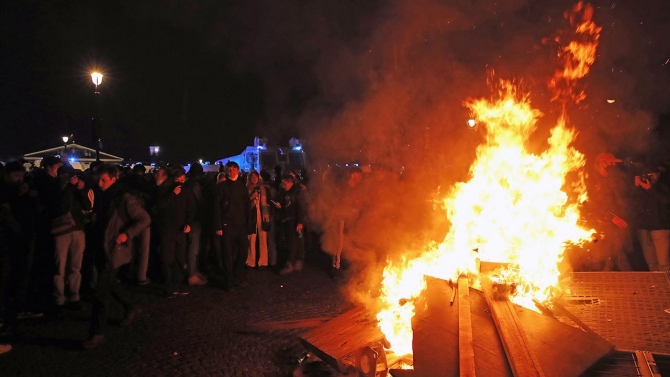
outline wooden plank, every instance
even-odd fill
[[[426,277],[427,288],[422,295],[425,305],[417,305],[413,329],[414,333],[413,345],[414,357],[413,364],[417,377],[459,377],[459,313],[458,304],[449,306],[449,297],[452,291],[447,282],[436,278]],[[475,365],[476,371],[480,376],[495,377],[512,377],[504,357],[504,350],[496,333],[495,327],[488,313],[488,306],[477,290],[469,289],[473,338],[475,353]]]
[[[414,359],[415,377],[459,377],[458,332],[458,321],[459,315],[457,307],[448,305],[451,290],[445,281],[433,278],[427,278],[427,287],[421,298],[425,304],[418,306],[414,322]],[[513,305],[529,341],[530,347],[535,353],[547,377],[576,377],[582,375],[588,368],[610,352],[614,346],[601,337],[590,334],[555,319],[521,307]],[[475,354],[475,366],[477,375],[491,377],[511,377],[512,372],[507,362],[504,349],[499,337],[484,295],[480,291],[470,288],[470,300],[472,329]]]
[[[459,365],[460,377],[475,377],[475,357],[473,343],[471,315],[468,280],[467,276],[461,276],[458,280],[458,295],[459,317]]]
[[[488,279],[484,279],[482,284],[485,297],[491,311],[493,319],[507,356],[507,360],[515,377],[544,377],[544,373],[534,352],[531,350],[528,339],[517,316],[516,311],[511,302],[505,298],[494,298],[494,294],[492,286]]]
[[[562,305],[557,301],[553,301],[553,306],[557,311],[558,309],[559,313],[567,317],[575,323],[581,328],[588,333],[592,334],[596,334],[593,330],[577,317],[569,311]]]
[[[384,340],[384,336],[378,326],[376,318],[365,307],[357,307],[301,335],[300,340],[306,348],[341,372],[345,373],[346,367],[341,360],[371,343]]]
[[[281,321],[270,322],[254,323],[249,323],[246,325],[247,329],[254,331],[261,331],[280,330],[301,328],[305,328],[316,327],[322,325],[328,321],[333,319],[331,318],[310,318],[306,319],[293,320]]]

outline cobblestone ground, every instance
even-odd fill
[[[158,286],[151,285],[134,289],[134,294],[143,304],[143,313],[137,321],[126,327],[110,326],[105,344],[97,349],[85,351],[80,346],[82,340],[86,338],[91,305],[87,304],[82,312],[67,312],[57,318],[28,320],[21,323],[18,336],[0,338],[0,342],[11,342],[15,348],[10,352],[0,356],[0,376],[288,376],[296,369],[296,361],[305,351],[298,339],[298,335],[307,329],[278,330],[266,331],[254,329],[249,325],[268,322],[312,318],[335,317],[349,308],[339,293],[338,282],[331,280],[323,269],[308,264],[302,272],[282,277],[271,271],[249,270],[247,287],[228,293],[216,287],[216,280],[210,286],[192,287],[188,296],[167,299],[160,296]],[[122,312],[118,306],[111,315],[118,320]]]

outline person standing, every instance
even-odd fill
[[[262,183],[265,189],[267,208],[267,219],[269,223],[265,225],[267,230],[268,265],[272,267],[277,264],[277,244],[276,235],[277,231],[276,214],[276,207],[270,204],[278,201],[278,192],[271,184],[271,175],[266,171],[261,171],[260,174]],[[265,223],[266,219],[264,216],[263,220]]]
[[[226,291],[234,290],[234,286],[247,286],[246,279],[244,273],[244,269],[248,248],[248,230],[249,196],[245,182],[241,179],[239,165],[233,161],[229,161],[226,165],[227,179],[217,185],[214,213],[215,234],[222,239],[223,248],[222,253],[224,282]]]
[[[84,181],[74,174],[74,169],[68,165],[64,165],[57,171],[63,187],[58,198],[60,215],[52,220],[52,227],[51,231],[54,236],[55,246],[55,266],[56,270],[53,278],[55,303],[57,308],[64,308],[67,300],[68,309],[81,310],[79,292],[81,284],[81,267],[85,247],[84,218],[84,211],[91,211],[93,203],[91,199],[93,194],[92,190],[86,190]],[[65,297],[65,286],[67,282],[69,298]]]
[[[185,275],[187,244],[187,236],[191,231],[191,225],[193,221],[195,208],[191,193],[183,187],[186,180],[186,174],[183,168],[177,167],[173,172],[169,190],[163,196],[158,198],[157,206],[158,212],[156,217],[160,234],[160,246],[163,263],[164,283],[166,297],[173,297],[179,295],[187,295],[188,291],[181,286]]]
[[[267,202],[267,195],[265,187],[260,179],[260,175],[255,170],[249,173],[247,180],[247,185],[250,201],[250,213],[253,230],[249,237],[249,250],[246,265],[253,268],[256,267],[257,251],[258,249],[258,267],[268,267],[268,252],[267,231],[263,229],[263,223],[269,224],[270,220],[269,208]]]
[[[632,267],[627,255],[632,253],[633,247],[629,225],[631,221],[629,203],[632,185],[625,171],[618,166],[623,160],[608,152],[603,152],[596,157],[593,165],[593,169],[588,176],[589,192],[589,198],[585,205],[586,213],[601,235],[598,240],[590,245],[589,256],[592,260],[590,267],[587,263],[586,269],[611,271],[616,267],[620,271],[631,271]]]
[[[24,179],[25,173],[25,167],[18,161],[8,162],[5,167],[7,173],[5,182],[0,182],[0,268],[0,308],[6,309],[0,312],[0,327],[2,327],[3,319],[14,328],[17,324],[17,317],[26,315],[29,296],[28,287],[35,248],[35,226],[38,210],[37,194]]]
[[[638,240],[641,246],[644,258],[650,271],[664,271],[667,275],[670,271],[670,215],[667,208],[670,203],[670,188],[660,179],[660,174],[656,169],[648,168],[642,174],[634,176],[634,181],[636,188],[634,192],[635,214],[635,222]]]
[[[303,233],[307,215],[304,190],[299,187],[295,184],[295,179],[292,175],[288,174],[282,177],[282,191],[280,191],[279,202],[276,207],[281,210],[281,226],[288,248],[288,257],[284,267],[278,272],[282,275],[290,274],[295,271],[301,271],[303,267],[305,254],[304,250]]]
[[[205,219],[206,208],[205,207],[205,190],[203,186],[203,178],[204,174],[202,165],[198,163],[194,163],[190,167],[185,185],[187,192],[191,197],[193,204],[193,219],[190,224],[191,229],[187,237],[187,244],[188,285],[206,285],[209,281],[200,273],[199,268],[200,254],[202,242],[202,232]]]
[[[125,191],[117,184],[118,174],[117,168],[112,165],[102,165],[98,172],[98,184],[101,191],[99,197],[95,200],[94,211],[98,217],[91,230],[93,243],[91,250],[97,254],[95,259],[99,273],[94,300],[89,329],[89,338],[82,343],[83,348],[88,349],[100,346],[105,340],[104,333],[107,326],[107,319],[111,300],[113,295],[124,307],[127,315],[120,325],[128,325],[140,314],[141,310],[134,302],[116,278],[120,267],[130,262],[132,258],[132,240],[143,230],[150,225],[150,217],[136,197]]]

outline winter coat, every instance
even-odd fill
[[[137,198],[126,191],[117,188],[113,192],[109,193],[112,196],[107,209],[106,224],[102,224],[104,228],[103,250],[106,258],[106,268],[111,269],[115,269],[130,262],[132,258],[132,240],[151,224],[151,219]],[[120,233],[125,233],[128,239],[125,243],[117,244],[116,239]],[[112,190],[116,184],[115,184],[106,191]]]

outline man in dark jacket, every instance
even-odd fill
[[[35,243],[35,225],[38,209],[37,194],[24,180],[25,168],[18,160],[6,164],[6,184],[0,181],[0,256],[2,268],[0,272],[0,307],[7,304],[5,315],[8,325],[16,326],[16,320],[20,313],[26,313],[28,302],[28,285],[32,265]]]
[[[611,153],[605,152],[599,154],[595,159],[588,177],[589,199],[584,205],[586,217],[600,234],[599,239],[595,242],[588,245],[589,250],[588,257],[592,260],[581,267],[573,266],[579,269],[612,271],[616,266],[621,271],[631,271],[632,267],[627,256],[632,253],[633,247],[629,224],[632,220],[630,214],[630,202],[632,182],[625,171],[619,165],[623,160],[616,157]]]
[[[189,285],[203,285],[207,284],[207,279],[199,273],[198,265],[201,246],[202,231],[205,219],[206,208],[205,207],[205,194],[202,182],[203,176],[203,167],[198,163],[193,163],[188,173],[188,178],[185,185],[186,190],[191,196],[194,208],[194,215],[191,224],[191,230],[188,234],[187,258],[188,270],[188,281]]]
[[[126,317],[120,324],[125,325],[130,324],[140,313],[139,307],[135,305],[125,290],[116,279],[118,270],[121,266],[129,263],[132,257],[131,240],[135,237],[150,224],[150,218],[137,198],[122,189],[116,182],[118,178],[118,171],[114,165],[102,165],[98,171],[100,194],[96,199],[94,208],[97,218],[96,222],[91,229],[93,244],[90,249],[97,254],[95,259],[99,273],[92,313],[88,340],[83,343],[83,347],[87,349],[94,348],[104,343],[104,331],[107,325],[107,318],[112,295],[122,303],[126,311]]]
[[[54,276],[54,297],[56,306],[60,308],[64,306],[66,302],[65,291],[66,275],[67,273],[67,284],[70,295],[68,305],[74,309],[79,309],[79,291],[81,283],[81,268],[85,245],[84,222],[84,212],[92,210],[92,191],[85,189],[84,181],[74,174],[74,169],[67,164],[59,168],[58,173],[62,188],[57,199],[59,206],[59,216],[52,221],[52,232],[55,242],[55,264],[56,270]]]
[[[303,232],[307,217],[305,194],[305,190],[295,184],[295,177],[289,174],[282,177],[282,188],[279,194],[279,202],[277,206],[281,211],[281,226],[288,248],[288,258],[284,268],[279,273],[283,275],[289,274],[295,271],[301,271],[304,263],[304,247]]]
[[[186,263],[187,236],[191,231],[191,227],[194,217],[195,206],[192,194],[183,186],[186,178],[184,168],[178,167],[172,172],[172,181],[163,183],[169,185],[170,190],[160,190],[157,200],[157,212],[155,218],[158,224],[158,229],[160,237],[160,246],[163,263],[163,270],[165,281],[165,293],[167,297],[189,294],[181,285],[184,275],[184,267]]]
[[[250,202],[247,188],[245,183],[239,176],[240,169],[237,163],[230,161],[226,164],[227,180],[217,185],[214,212],[214,227],[216,235],[220,237],[223,245],[223,269],[226,291],[233,290],[235,285],[246,286],[246,280],[244,274],[244,270],[248,249],[248,218]]]
[[[650,166],[644,166],[641,173],[633,178],[636,187],[634,191],[635,215],[635,226],[637,235],[645,260],[650,271],[662,271],[666,273],[670,273],[670,215],[668,209],[670,202],[670,189],[661,177],[659,170]]]

